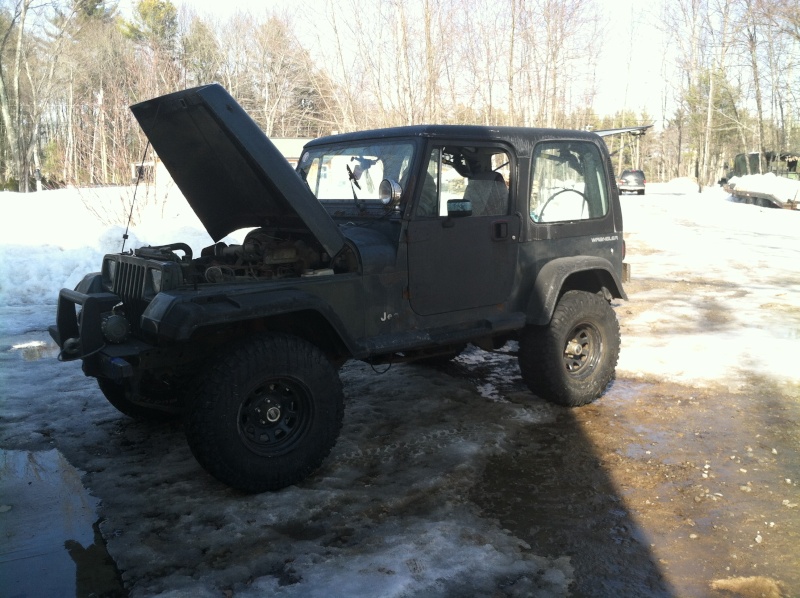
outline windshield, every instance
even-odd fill
[[[407,181],[409,169],[412,162],[414,145],[407,142],[391,142],[367,143],[362,141],[348,144],[340,144],[310,149],[304,153],[298,166],[298,171],[319,201],[342,200],[359,202],[379,201],[379,187],[382,180],[389,179],[399,184],[403,190]]]

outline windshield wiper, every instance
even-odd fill
[[[363,208],[356,193],[356,188],[360,190],[361,188],[355,175],[353,171],[347,163],[346,167],[350,183],[354,201],[356,207],[360,212]]]
[[[351,182],[351,186],[355,185],[356,188],[361,189],[360,185],[353,171],[350,167],[349,164],[346,164],[346,168],[348,173],[348,177]]]

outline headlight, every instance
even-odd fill
[[[148,265],[143,283],[144,287],[143,291],[142,298],[149,301],[161,292],[168,291],[176,288],[182,284],[182,274],[181,267],[178,263],[170,262],[162,262],[155,266]]]
[[[116,260],[108,259],[104,259],[102,267],[102,278],[103,286],[108,290],[112,290],[117,271],[117,266],[118,264]]]
[[[151,287],[154,293],[157,294],[161,292],[162,286],[162,270],[150,269],[147,271],[149,272]]]

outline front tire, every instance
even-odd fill
[[[185,430],[190,449],[202,467],[217,479],[236,489],[253,493],[279,489],[299,482],[319,467],[336,442],[343,420],[343,392],[337,372],[318,348],[299,338],[286,335],[266,335],[251,338],[225,350],[209,369],[187,411]]]
[[[520,340],[519,363],[523,379],[533,393],[551,402],[565,406],[580,406],[590,403],[602,394],[613,377],[619,354],[620,342],[619,324],[612,308],[602,296],[582,291],[569,291],[560,298],[548,326],[528,326],[524,331]]]

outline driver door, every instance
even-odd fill
[[[508,299],[514,279],[520,225],[519,218],[512,215],[512,163],[511,152],[499,146],[448,144],[433,147],[430,152],[426,177],[414,207],[412,219],[408,226],[409,293],[412,310],[421,315],[431,315],[499,304]],[[459,203],[460,211],[448,210],[448,201]]]

